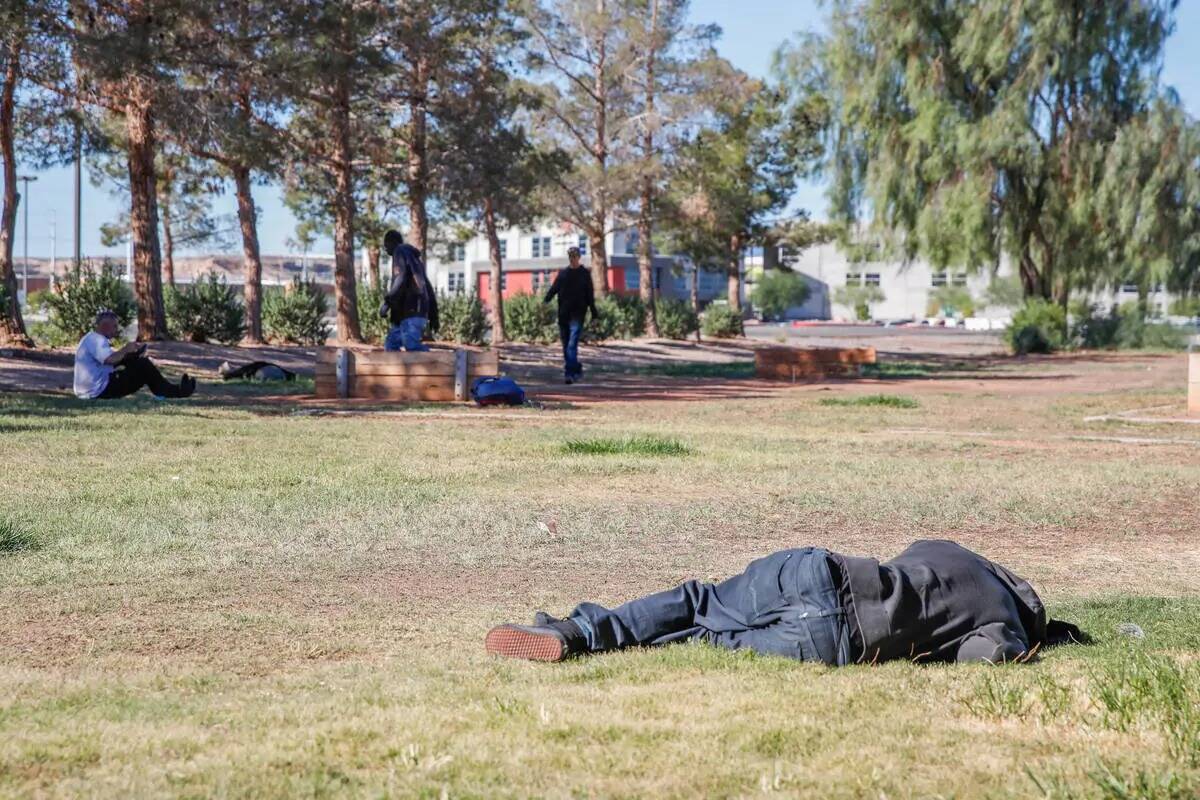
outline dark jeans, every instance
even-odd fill
[[[583,629],[591,653],[697,638],[728,649],[748,648],[757,652],[834,665],[846,665],[851,659],[847,613],[830,573],[829,552],[817,547],[782,551],[752,562],[743,573],[716,585],[690,581],[674,589],[638,599],[611,610],[591,603],[580,604],[569,617]]]
[[[97,399],[112,399],[125,397],[134,394],[143,387],[147,387],[156,396],[172,398],[181,396],[180,387],[166,380],[150,359],[143,356],[128,356],[119,363],[116,370],[110,375],[108,384]]]
[[[583,373],[582,365],[578,358],[578,348],[583,326],[583,319],[559,319],[559,328],[564,357],[564,373],[566,378],[573,379],[581,377]]]

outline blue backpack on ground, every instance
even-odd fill
[[[484,377],[476,379],[471,386],[471,396],[479,406],[500,405],[521,405],[525,403],[525,391],[510,377],[497,377]]]

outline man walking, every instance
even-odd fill
[[[573,247],[568,249],[569,267],[559,271],[543,301],[549,303],[553,298],[558,297],[558,323],[564,358],[564,382],[569,385],[581,379],[583,374],[582,365],[578,358],[578,347],[587,312],[591,312],[593,318],[599,317],[595,305],[593,284],[589,272],[582,265],[579,248]]]
[[[393,278],[380,309],[380,316],[389,320],[391,327],[385,341],[385,351],[426,351],[430,349],[421,342],[426,327],[435,332],[440,326],[436,297],[425,271],[425,266],[419,250],[404,242],[399,231],[389,230],[384,237],[384,250],[393,260]]]
[[[1048,618],[1042,602],[1030,584],[1000,566],[952,541],[917,541],[892,561],[845,556],[814,547],[781,551],[751,563],[743,573],[718,584],[692,582],[609,609],[592,603],[582,603],[564,620],[539,612],[531,625],[501,624],[486,635],[486,650],[494,655],[556,662],[573,655],[696,639],[730,649],[743,649],[832,665],[905,659],[912,661],[1008,662],[1029,660],[1041,646],[1086,639],[1076,626]]]
[[[75,395],[83,399],[114,399],[134,394],[143,387],[147,387],[158,398],[184,398],[193,395],[197,382],[185,373],[178,385],[167,381],[152,361],[144,355],[146,345],[132,342],[114,352],[111,342],[119,331],[119,319],[113,311],[101,310],[94,319],[93,330],[81,339],[75,355],[73,388]]]

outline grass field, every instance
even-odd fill
[[[1193,798],[1200,792],[1200,429],[1083,423],[1087,415],[1181,401],[1178,384],[1143,381],[1144,362],[1096,366],[1097,391],[1057,390],[1055,362],[1005,366],[1009,382],[967,389],[931,378],[864,388],[796,389],[772,397],[691,402],[634,402],[508,411],[320,416],[283,401],[256,403],[252,384],[221,401],[85,403],[50,396],[6,395],[0,405],[0,796],[363,797],[671,797],[776,795],[830,798]],[[482,650],[489,626],[587,599],[612,603],[692,577],[720,578],[773,549],[814,543],[855,554],[891,555],[921,537],[953,537],[1029,577],[1057,614],[1082,622],[1096,644],[1051,650],[1033,664],[1009,667],[885,665],[831,669],[689,644],[547,665],[492,660]],[[1140,626],[1141,638],[1117,630],[1125,622]]]

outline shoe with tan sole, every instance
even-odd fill
[[[485,642],[486,651],[493,655],[529,660],[551,662],[561,661],[586,649],[583,633],[573,621],[566,620],[544,625],[527,625],[506,624],[493,628],[487,635]]]

